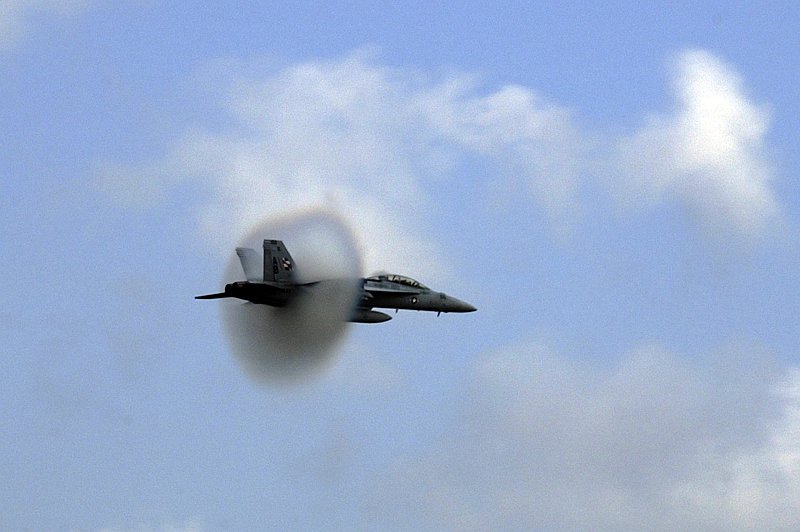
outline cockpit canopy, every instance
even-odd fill
[[[406,276],[394,274],[382,274],[374,276],[368,278],[368,280],[377,282],[384,281],[392,282],[415,288],[424,289],[428,289],[428,287],[414,279]]]

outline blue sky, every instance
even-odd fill
[[[800,379],[795,316],[800,306],[796,132],[800,126],[797,58],[800,11],[789,1],[762,5],[684,2],[660,9],[629,1],[588,8],[581,3],[339,4],[200,3],[7,0],[0,3],[0,139],[0,333],[5,347],[0,374],[0,508],[0,528],[41,530],[408,529],[796,529],[800,523]],[[217,302],[194,301],[193,295],[218,290],[237,241],[257,223],[313,209],[333,212],[352,230],[365,271],[396,270],[476,304],[480,311],[462,316],[401,312],[385,325],[353,325],[327,368],[300,383],[272,385],[251,379],[229,347]]]

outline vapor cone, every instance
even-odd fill
[[[350,230],[338,217],[323,211],[307,211],[294,215],[265,221],[254,226],[237,245],[261,251],[264,238],[282,240],[294,260],[296,282],[306,284],[298,288],[295,296],[288,306],[279,308],[243,302],[231,299],[222,301],[223,325],[234,352],[249,374],[261,381],[274,382],[302,380],[323,367],[331,358],[344,338],[349,325],[347,321],[358,297],[358,280],[361,274],[361,261],[355,240]],[[233,253],[225,273],[224,283],[245,279],[237,256]]]

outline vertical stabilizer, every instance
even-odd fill
[[[237,247],[236,252],[239,257],[242,267],[248,282],[258,282],[262,281],[262,272],[260,268],[261,258],[255,249],[247,248]]]
[[[263,271],[264,282],[290,283],[294,283],[294,261],[281,240],[264,240],[263,243],[264,254]]]

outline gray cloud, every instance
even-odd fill
[[[800,523],[800,441],[795,437],[800,429],[800,373],[777,369],[763,354],[731,349],[698,363],[655,348],[644,348],[622,358],[613,370],[555,355],[544,348],[524,346],[479,359],[464,393],[464,407],[452,422],[450,435],[424,453],[401,459],[379,480],[371,508],[377,525],[432,529],[546,529],[550,530],[621,529],[667,530],[795,529]]]

